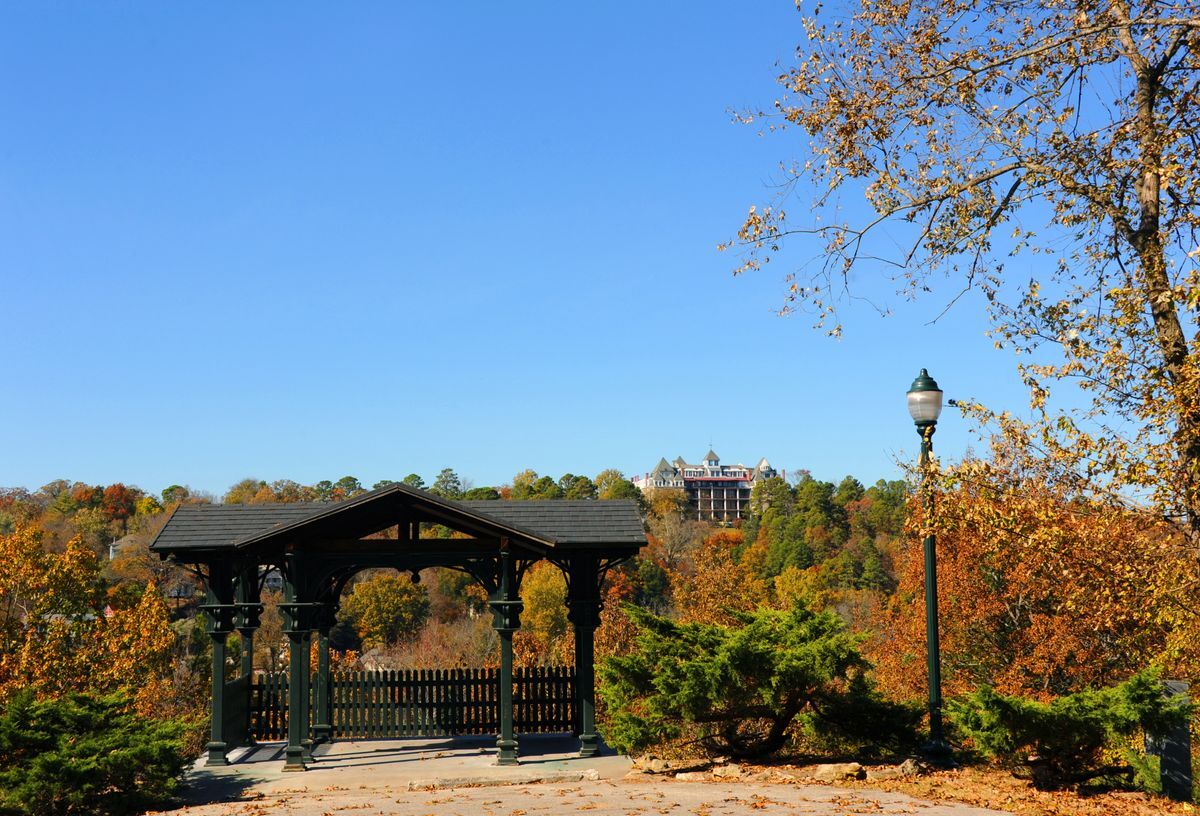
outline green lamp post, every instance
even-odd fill
[[[924,540],[924,555],[927,649],[928,701],[930,728],[930,740],[925,749],[930,759],[944,759],[951,753],[943,735],[936,561],[936,537],[931,528]],[[907,394],[908,409],[921,438],[919,467],[923,479],[928,479],[932,447],[932,439],[942,407],[943,393],[925,369],[921,370]],[[925,510],[928,524],[934,510],[932,492],[927,490]]]

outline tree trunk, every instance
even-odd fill
[[[1190,363],[1188,346],[1181,324],[1174,294],[1168,277],[1161,225],[1161,132],[1154,113],[1157,95],[1161,89],[1158,68],[1146,62],[1137,66],[1138,84],[1136,94],[1138,133],[1142,170],[1142,176],[1138,186],[1139,222],[1129,241],[1138,255],[1143,287],[1164,369],[1177,401],[1179,413],[1174,438],[1178,459],[1178,475],[1188,532],[1194,543],[1200,540],[1200,406],[1196,398],[1197,376]]]

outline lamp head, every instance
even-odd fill
[[[941,412],[943,393],[939,388],[936,382],[929,375],[926,369],[921,369],[920,373],[913,382],[911,387],[907,394],[907,404],[910,415],[919,429],[935,425]]]

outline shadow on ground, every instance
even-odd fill
[[[538,777],[553,778],[593,771],[602,778],[618,778],[629,771],[630,761],[602,745],[600,755],[588,758],[578,757],[578,741],[568,734],[556,735],[529,735],[519,738],[519,764],[515,766],[496,766],[494,737],[468,736],[462,737],[340,741],[314,748],[314,762],[303,772],[283,772],[285,743],[273,742],[232,751],[228,766],[209,767],[201,759],[186,777],[180,805],[214,804],[306,789],[335,787],[351,790],[405,787],[411,785],[524,783]]]

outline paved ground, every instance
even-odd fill
[[[572,741],[553,737],[523,737],[521,762],[516,768],[495,766],[492,739],[419,740],[347,742],[317,749],[317,762],[304,773],[282,773],[282,744],[271,744],[239,757],[227,768],[197,768],[188,778],[188,807],[173,812],[174,816],[331,816],[342,813],[367,816],[524,816],[586,812],[595,816],[748,816],[760,814],[818,814],[822,816],[865,816],[869,814],[920,814],[924,816],[999,816],[999,812],[958,805],[938,805],[896,793],[815,785],[738,782],[682,782],[660,777],[629,775],[630,760],[610,753],[586,760],[573,755]]]

